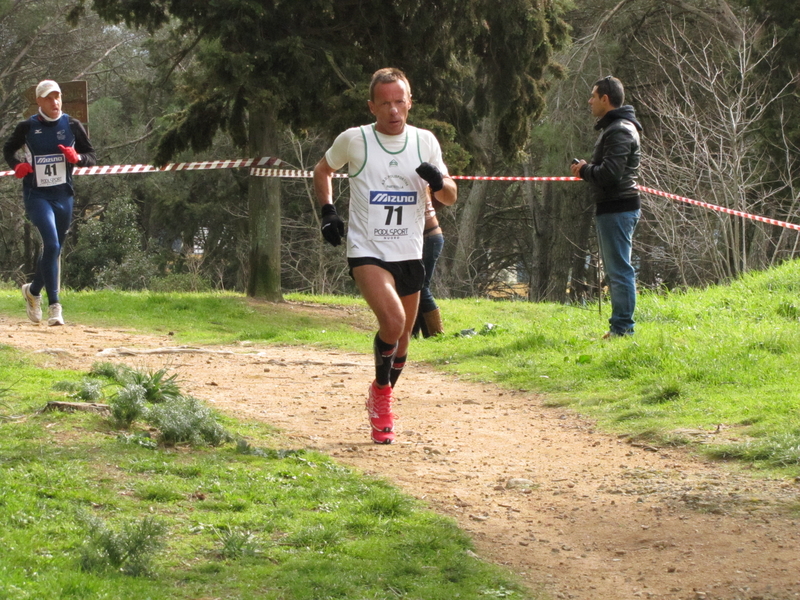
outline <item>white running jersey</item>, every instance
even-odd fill
[[[343,167],[345,154],[350,165],[349,181],[350,187],[349,219],[347,237],[347,254],[348,258],[373,257],[388,262],[421,259],[428,183],[414,172],[421,162],[431,162],[447,175],[438,142],[431,132],[406,125],[404,133],[397,136],[384,136],[375,131],[374,124],[349,130],[340,135],[326,155],[329,166],[335,169]],[[366,156],[353,156],[363,147]]]

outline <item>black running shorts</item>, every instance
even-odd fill
[[[411,260],[395,262],[388,262],[372,257],[359,257],[355,258],[348,258],[348,264],[350,268],[350,275],[353,276],[353,268],[368,264],[377,266],[389,272],[393,276],[397,292],[400,297],[411,295],[421,290],[424,283],[425,271],[422,260]]]

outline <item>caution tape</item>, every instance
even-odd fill
[[[313,178],[313,171],[281,169],[263,168],[250,168],[250,176],[265,177],[275,177],[298,178]],[[346,178],[349,176],[345,173],[333,173],[333,178]]]
[[[800,231],[800,225],[748,213],[688,198],[642,186],[637,186],[640,191],[650,194],[660,196],[723,213],[777,226]]]
[[[292,167],[287,162],[274,157],[260,157],[256,158],[193,162],[171,163],[161,168],[144,164],[79,167],[74,169],[73,175],[99,175],[130,174],[181,171],[250,168],[250,176],[289,178],[313,178],[313,171],[282,167]],[[743,212],[642,186],[637,186],[640,191],[735,216],[789,229],[800,231],[800,225]],[[562,182],[567,181],[581,181],[581,178],[564,176],[477,176],[453,175],[453,180],[483,181],[541,182],[548,181]],[[14,175],[14,170],[0,172],[0,177]],[[348,178],[346,173],[333,173],[335,178]]]
[[[180,171],[205,170],[243,168],[250,167],[264,169],[290,165],[283,160],[273,157],[258,157],[256,158],[170,163],[162,167],[145,164],[113,165],[86,167],[76,167],[73,171],[73,175],[100,175],[133,174]],[[0,172],[0,176],[14,176],[14,170]]]
[[[568,176],[563,177],[549,176],[465,176],[454,175],[450,177],[455,180],[497,181],[531,181],[535,182],[542,181],[581,181],[580,178]]]
[[[572,177],[543,177],[507,176],[478,176],[452,175],[451,178],[455,180],[507,181],[580,181],[580,178]],[[296,170],[261,168],[250,168],[250,175],[262,177],[282,177],[313,178],[313,171]],[[332,177],[341,178],[346,178],[349,176],[344,173],[334,173]]]

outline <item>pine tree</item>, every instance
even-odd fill
[[[416,97],[435,107],[456,126],[465,141],[480,118],[491,114],[498,124],[497,136],[502,152],[511,155],[526,141],[528,122],[543,111],[543,92],[553,51],[565,43],[568,28],[559,15],[559,4],[553,0],[418,0],[216,0],[210,3],[193,0],[80,0],[72,16],[77,20],[87,5],[109,22],[121,22],[151,31],[174,24],[185,39],[186,52],[193,48],[198,66],[186,76],[186,108],[173,116],[172,124],[159,141],[155,161],[162,164],[184,149],[200,151],[209,147],[217,131],[225,131],[252,156],[274,156],[281,128],[329,127],[334,131],[367,120],[365,82],[378,67],[397,66],[408,73]],[[251,178],[250,194],[251,252],[249,295],[280,301],[280,181],[264,178]]]

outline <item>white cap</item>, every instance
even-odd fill
[[[60,87],[56,81],[50,80],[43,80],[37,85],[36,90],[36,97],[40,97],[44,98],[54,91],[61,93]]]

